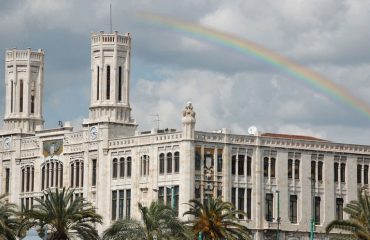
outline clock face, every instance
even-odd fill
[[[3,145],[4,149],[8,149],[6,150],[10,149],[11,145],[11,138],[10,137],[6,137],[4,140]]]
[[[98,135],[98,131],[97,127],[94,126],[90,128],[90,138],[94,140],[95,139],[96,139]]]

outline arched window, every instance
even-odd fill
[[[10,110],[12,113],[13,111],[13,100],[14,102],[13,98],[14,84],[12,80],[11,82],[11,100],[10,105],[11,103]]]
[[[36,82],[32,81],[31,90],[31,95],[30,99],[31,105],[31,113],[34,113],[35,109],[35,83]]]
[[[244,175],[244,169],[245,163],[244,165],[245,160],[245,156],[243,155],[238,155],[238,175],[242,175],[240,176]]]
[[[172,153],[167,153],[167,173],[172,173]]]
[[[345,183],[345,174],[346,164],[345,163],[341,163],[341,165],[339,166],[341,166],[340,170],[341,174],[341,182],[344,183]]]
[[[300,173],[299,175],[300,171],[300,160],[296,159],[295,161],[294,172],[295,176],[294,174],[294,178],[298,180],[300,177]]]
[[[120,178],[123,178],[125,174],[125,160],[122,156],[120,159]]]
[[[63,166],[62,164],[59,160],[53,159],[49,160],[47,160],[41,167],[42,171],[41,182],[42,180],[41,186],[42,190],[43,190],[50,187],[62,187],[63,185]]]
[[[118,86],[118,101],[122,101],[122,67],[120,66],[119,65],[118,78],[119,76],[118,81],[119,79]]]
[[[165,162],[165,157],[164,153],[161,153],[159,156],[159,172],[160,174],[164,174]]]
[[[97,100],[99,100],[99,91],[100,87],[99,89],[100,85],[99,86],[100,82],[100,79],[99,81],[100,75],[100,69],[98,65],[97,68],[97,87],[96,85],[97,89],[96,88],[97,92]]]
[[[34,167],[32,166],[27,165],[27,166],[22,167],[21,172],[22,172],[21,179],[22,184],[21,191],[24,192],[33,192],[34,190]]]
[[[142,156],[141,157],[141,176],[145,176],[149,175],[149,157],[148,155],[144,155]]]
[[[117,158],[114,158],[113,160],[112,175],[113,178],[117,178],[118,172],[118,162]]]
[[[106,79],[106,99],[109,100],[110,98],[110,67],[108,64],[107,68]]]
[[[20,84],[19,93],[20,94],[19,97],[19,102],[20,100],[19,105],[19,111],[22,112],[23,112],[23,80],[20,80]]]
[[[127,157],[126,159],[127,165],[127,172],[126,176],[129,177],[131,177],[131,157]]]
[[[180,165],[180,154],[179,152],[175,152],[174,155],[175,173],[179,173]]]

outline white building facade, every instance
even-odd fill
[[[195,130],[196,121],[195,112],[191,103],[187,103],[181,115],[182,129],[154,130],[138,133],[136,121],[131,117],[130,96],[130,74],[131,34],[106,33],[100,32],[91,35],[91,98],[89,118],[84,120],[82,130],[74,131],[69,122],[54,129],[44,129],[42,113],[44,70],[44,50],[6,50],[5,73],[5,109],[4,124],[0,140],[0,193],[8,193],[10,201],[26,208],[32,207],[34,198],[40,196],[46,188],[69,187],[75,189],[76,196],[80,195],[95,205],[98,213],[104,217],[104,223],[98,230],[103,231],[115,220],[123,218],[140,218],[137,206],[138,201],[146,205],[158,200],[175,207],[180,217],[189,208],[185,203],[194,198],[203,200],[211,195],[233,203],[236,208],[246,212],[247,216],[240,220],[253,230],[255,239],[275,239],[277,230],[281,239],[308,239],[311,219],[314,214],[316,220],[315,239],[331,239],[325,232],[325,227],[331,220],[344,218],[343,205],[357,198],[357,188],[369,184],[370,146],[336,143],[311,137],[253,132],[249,135],[233,134],[224,129],[218,132],[204,132]]]

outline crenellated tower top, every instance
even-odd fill
[[[108,122],[128,126],[133,135],[136,128],[135,122],[131,117],[131,111],[129,98],[130,80],[131,46],[131,37],[129,33],[121,36],[118,32],[110,33],[99,32],[91,34],[91,70],[92,74],[91,85],[91,95],[89,119],[84,121],[84,125],[91,125]]]
[[[36,128],[43,128],[42,106],[44,71],[44,51],[41,49],[34,51],[30,49],[24,50],[19,50],[15,48],[13,49],[6,50],[5,57],[5,112],[4,116],[5,130],[14,131],[20,130],[24,133],[30,133],[34,132]]]

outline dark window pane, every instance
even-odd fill
[[[294,174],[295,174],[294,178],[298,180],[300,177],[300,162],[299,160],[295,160],[295,164],[294,169],[295,169]]]
[[[318,181],[322,181],[323,179],[323,163],[324,162],[320,161],[318,163]]]
[[[288,159],[288,179],[292,179],[293,177],[293,161],[292,159]]]
[[[269,193],[267,193],[265,197],[265,211],[266,215],[265,217],[266,221],[272,222],[273,220],[273,194]]]

